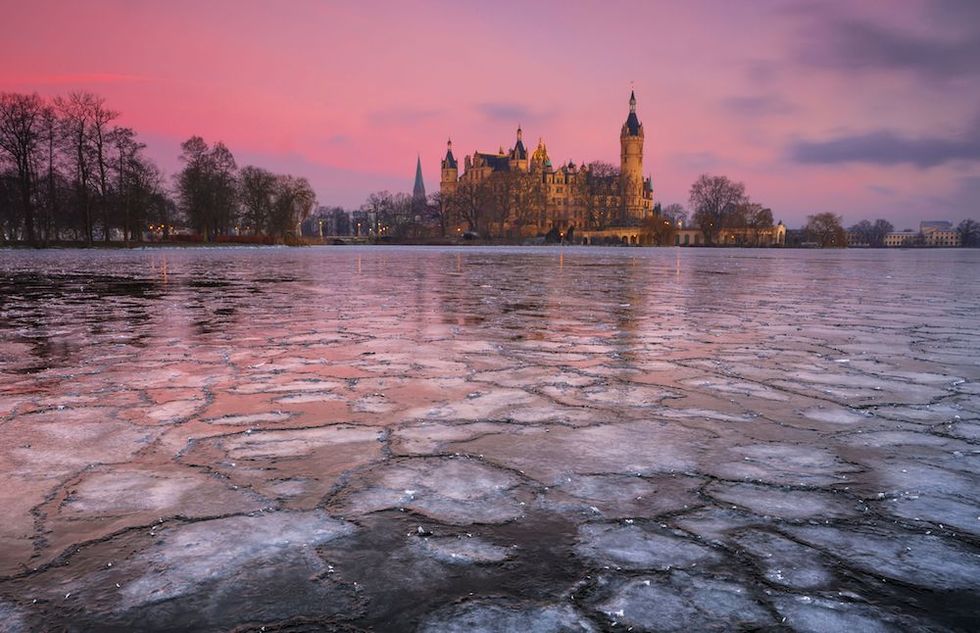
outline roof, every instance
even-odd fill
[[[641,125],[635,112],[630,112],[623,128],[627,131],[629,136],[639,136],[640,127]]]
[[[516,144],[511,154],[513,159],[522,160],[527,159],[527,152],[522,140],[518,139]]]
[[[457,162],[453,154],[451,149],[448,149],[444,160],[443,161],[443,168],[457,168],[458,166]]]
[[[426,196],[422,173],[420,157],[418,157],[413,194],[413,198],[425,200]]]
[[[636,106],[635,92],[631,91],[630,100],[629,99],[630,111],[624,126],[623,132],[628,134],[630,136],[639,136],[641,125],[635,112]]]
[[[506,155],[480,153],[476,153],[475,156],[481,159],[495,171],[509,171],[509,157]]]

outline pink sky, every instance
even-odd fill
[[[829,210],[843,215],[847,225],[864,218],[888,217],[899,228],[916,226],[920,219],[980,218],[980,3],[966,1],[829,3],[757,2],[302,2],[34,2],[7,1],[0,31],[0,90],[57,95],[80,89],[100,93],[149,146],[149,152],[168,173],[176,171],[179,142],[194,134],[227,143],[239,162],[305,176],[313,183],[321,204],[357,207],[373,190],[412,191],[416,153],[421,154],[427,191],[436,191],[446,138],[452,136],[457,156],[511,146],[519,122],[531,147],[543,136],[553,162],[603,160],[618,163],[618,138],[632,81],[646,132],[645,170],[653,176],[657,201],[686,203],[689,186],[700,173],[722,174],[744,182],[751,197],[769,207],[790,226],[801,225],[807,214]]]

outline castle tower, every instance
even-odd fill
[[[458,184],[458,164],[452,152],[452,142],[450,138],[447,142],[447,151],[445,157],[441,162],[441,173],[440,190],[443,196],[449,195],[455,192]]]
[[[416,202],[420,202],[424,204],[426,199],[426,195],[422,172],[420,156],[417,157],[417,166],[413,191],[413,200]]]
[[[625,210],[625,221],[644,219],[646,213],[644,202],[644,183],[642,167],[644,135],[643,125],[639,122],[636,112],[636,101],[635,94],[631,91],[629,103],[630,108],[628,116],[622,127],[620,139],[621,145],[621,176]]]
[[[510,153],[508,163],[511,170],[528,171],[528,153],[522,141],[522,130],[519,124],[516,134],[516,143],[513,149]]]

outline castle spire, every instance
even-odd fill
[[[626,121],[623,127],[622,136],[639,136],[641,133],[641,125],[636,114],[636,99],[634,91],[631,90],[631,93],[629,103],[629,113]]]
[[[517,130],[516,137],[516,143],[511,153],[511,160],[527,160],[527,152],[522,140],[522,129],[519,123]]]
[[[424,201],[426,196],[422,173],[420,155],[418,155],[417,164],[413,194],[413,199]]]

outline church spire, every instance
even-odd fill
[[[426,197],[425,189],[423,180],[420,154],[417,159],[417,166],[413,194],[413,198],[416,200],[420,200],[424,201]]]

